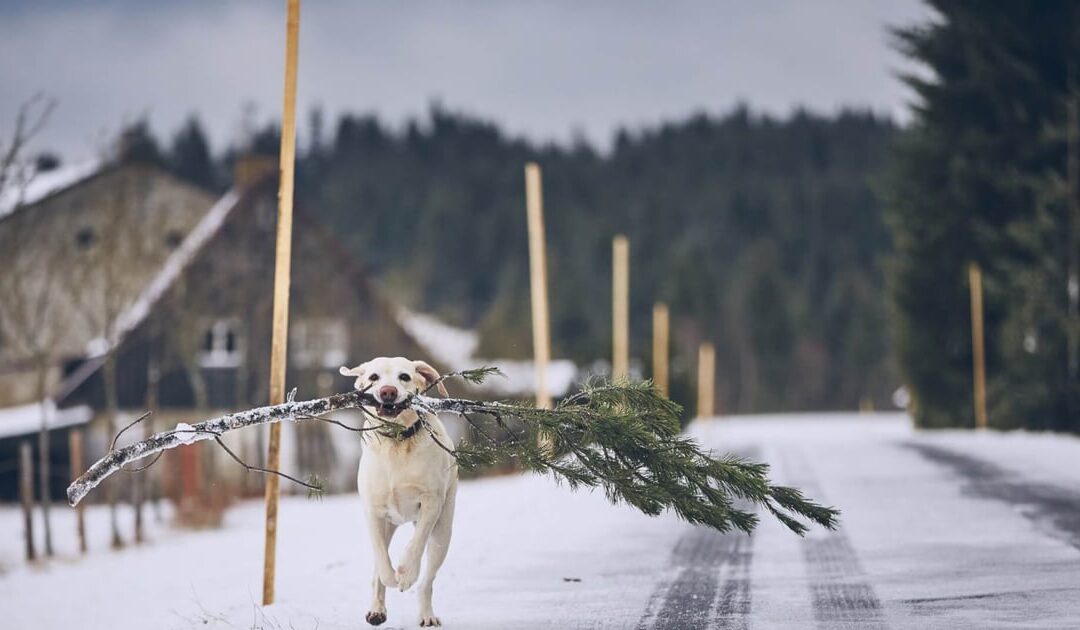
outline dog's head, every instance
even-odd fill
[[[339,371],[343,375],[356,377],[354,387],[358,390],[366,390],[380,403],[376,408],[378,416],[385,418],[396,418],[404,409],[399,405],[408,397],[425,391],[440,378],[439,373],[425,361],[411,360],[402,357],[379,357],[352,368],[342,366]],[[445,387],[441,382],[436,386],[439,393],[444,396],[449,395]]]

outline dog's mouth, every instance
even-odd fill
[[[405,409],[405,405],[402,403],[384,403],[386,402],[377,404],[376,410],[379,417],[388,418],[396,418]]]

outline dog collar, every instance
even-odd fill
[[[379,431],[379,433],[385,437],[396,438],[402,441],[406,440],[414,436],[420,429],[423,423],[423,419],[421,418],[411,425],[398,433],[394,434],[390,434]]]

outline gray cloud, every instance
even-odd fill
[[[597,144],[607,145],[616,126],[655,123],[700,110],[725,111],[741,100],[770,113],[785,114],[800,105],[826,113],[845,105],[867,107],[903,119],[907,92],[892,74],[905,63],[888,45],[885,26],[925,19],[927,11],[914,0],[884,2],[771,0],[751,2],[481,2],[455,3],[305,2],[302,16],[299,87],[302,111],[320,103],[331,116],[343,110],[375,112],[394,123],[424,112],[432,99],[500,122],[512,132],[538,139],[566,140],[576,128]],[[237,138],[244,102],[254,103],[259,120],[275,118],[280,110],[284,2],[246,1],[223,3],[24,3],[0,8],[0,129],[5,129],[20,102],[37,91],[56,96],[60,105],[41,144],[74,156],[91,153],[125,122],[147,114],[156,130],[170,134],[187,114],[198,111],[218,144]]]

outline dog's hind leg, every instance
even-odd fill
[[[377,559],[372,581],[373,589],[373,597],[371,605],[366,615],[366,621],[372,625],[379,625],[387,620],[387,611],[385,605],[385,595],[386,587],[381,578]],[[386,519],[379,519],[380,537],[384,542],[387,549],[397,527]]]
[[[437,572],[443,563],[447,554],[451,538],[456,496],[457,481],[453,480],[438,520],[429,537],[426,549],[426,563],[424,575],[419,584],[420,627],[432,627],[441,625],[439,618],[435,616],[432,605],[433,583]]]

